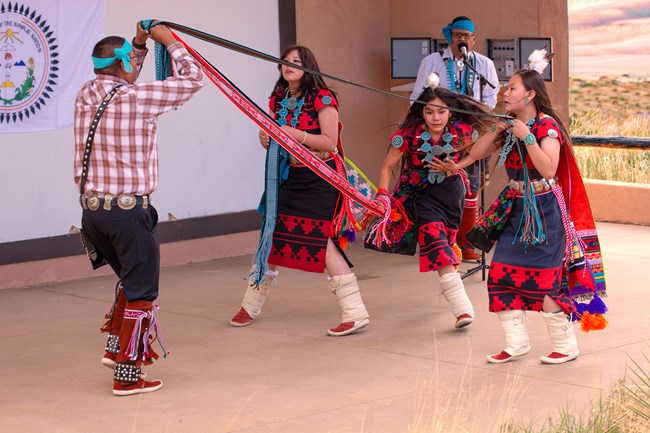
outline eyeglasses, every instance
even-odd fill
[[[467,32],[452,32],[451,34],[453,39],[459,39],[463,38],[468,39],[472,38],[474,35],[473,33]]]

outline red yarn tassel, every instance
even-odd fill
[[[462,251],[460,247],[459,247],[457,243],[454,243],[452,246],[452,250],[460,263],[462,260]],[[455,270],[458,270],[459,265],[454,265]]]

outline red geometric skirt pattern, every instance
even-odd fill
[[[559,304],[563,312],[568,313],[572,312],[574,307],[569,297],[563,291],[561,285],[562,267],[549,269],[529,268],[503,264],[492,261],[488,276],[489,311],[496,312],[507,310],[515,310],[542,311],[544,297],[547,295]]]
[[[325,269],[325,261],[327,244],[330,233],[331,221],[315,219],[278,214],[277,220],[273,237],[273,247],[268,262],[274,265],[311,272],[323,273]]]
[[[458,265],[459,261],[451,246],[455,242],[457,230],[451,229],[447,227],[441,222],[430,222],[420,227],[418,231],[418,241],[420,248],[420,272],[427,272],[435,270],[445,266],[454,265]]]

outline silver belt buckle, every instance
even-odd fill
[[[120,194],[117,199],[117,204],[119,208],[125,210],[129,210],[134,208],[136,204],[136,198],[134,195],[130,194]]]
[[[145,209],[147,209],[149,204],[149,197],[148,195],[144,195],[143,198],[142,208]]]

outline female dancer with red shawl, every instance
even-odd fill
[[[506,346],[501,352],[487,357],[489,363],[504,363],[531,351],[524,311],[541,311],[553,346],[552,353],[540,358],[542,363],[559,364],[575,359],[579,354],[577,341],[571,321],[571,312],[583,319],[583,330],[588,317],[598,322],[592,329],[602,329],[606,323],[601,315],[607,310],[599,296],[604,296],[604,277],[595,228],[583,185],[571,154],[570,138],[551,102],[542,75],[532,68],[516,72],[510,80],[504,96],[505,110],[515,118],[499,120],[489,133],[479,139],[470,152],[471,158],[478,159],[500,150],[498,164],[503,164],[511,180],[500,196],[500,208],[508,210],[499,218],[503,226],[490,267],[488,282],[489,309],[497,314],[505,336]],[[575,299],[590,299],[589,304],[582,304]]]

